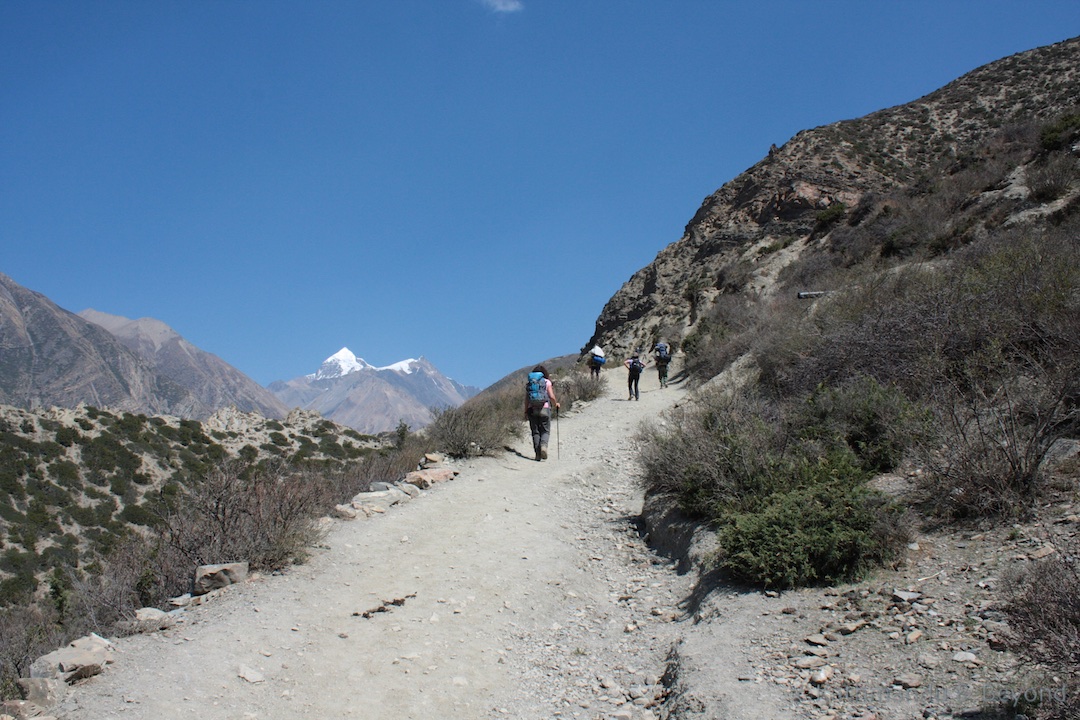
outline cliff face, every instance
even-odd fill
[[[865,198],[911,186],[951,161],[962,162],[967,153],[1007,127],[1045,123],[1077,108],[1080,91],[1080,37],[1012,56],[981,67],[915,102],[798,133],[780,148],[772,148],[765,158],[706,198],[686,227],[681,239],[663,249],[652,263],[634,274],[601,310],[593,336],[582,346],[582,354],[596,343],[618,356],[638,348],[647,348],[659,338],[677,342],[685,336],[720,294],[736,292],[771,293],[776,272],[804,246],[829,230],[824,220],[829,209],[855,208]],[[762,261],[763,248],[792,248]]]

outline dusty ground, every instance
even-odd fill
[[[67,718],[363,718],[518,718],[650,716],[671,646],[682,630],[680,603],[691,589],[692,576],[674,573],[672,563],[649,552],[636,528],[642,500],[634,482],[633,435],[642,420],[656,417],[684,394],[678,387],[658,388],[654,373],[643,378],[641,401],[628,402],[622,394],[625,373],[611,371],[608,395],[560,419],[547,462],[533,462],[527,438],[518,443],[521,453],[461,462],[458,478],[374,519],[338,523],[312,561],[281,576],[262,578],[231,589],[205,606],[188,610],[186,621],[171,630],[117,640],[117,661],[104,674],[78,687],[61,710]],[[743,663],[741,647],[730,646],[716,660],[732,667]],[[368,618],[358,614],[392,600],[404,601]],[[770,712],[746,717],[779,717]]]
[[[459,477],[373,519],[338,523],[310,562],[280,576],[260,578],[228,589],[205,606],[187,610],[184,622],[169,630],[117,640],[116,662],[104,674],[79,685],[56,713],[63,718],[124,719],[362,718],[394,720],[444,718],[730,718],[737,720],[946,717],[976,707],[981,693],[1025,686],[1009,655],[991,648],[997,620],[994,595],[1008,566],[1028,561],[1044,543],[1031,531],[923,536],[909,563],[856,586],[772,594],[698,583],[698,575],[648,548],[640,531],[641,499],[633,457],[634,430],[686,396],[677,384],[660,390],[651,371],[643,378],[641,401],[625,400],[623,371],[609,371],[608,395],[560,419],[548,462],[533,462],[528,439],[518,442],[518,453],[458,463]],[[830,677],[821,685],[810,680],[815,669],[796,666],[812,652],[821,657]],[[922,592],[921,602],[895,603],[895,588]],[[904,689],[897,680],[915,676],[920,685]],[[972,651],[976,661],[953,660],[959,651]],[[828,638],[823,646],[805,642],[819,632]],[[389,612],[362,614],[383,605]]]

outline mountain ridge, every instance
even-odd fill
[[[760,263],[761,251],[776,247],[805,248],[829,228],[822,222],[831,207],[839,216],[869,199],[913,185],[945,163],[963,165],[978,144],[1011,127],[1049,121],[1063,113],[1076,110],[1080,96],[1080,36],[987,63],[919,99],[856,118],[797,132],[784,146],[771,148],[765,157],[705,198],[685,227],[681,238],[661,249],[653,261],[633,274],[605,305],[597,319],[593,335],[582,346],[579,357],[596,344],[622,355],[646,347],[661,338],[677,342],[688,336],[720,296],[744,291],[770,293],[773,286],[768,275],[778,270]]]
[[[0,403],[25,408],[56,406],[71,407],[83,403],[114,407],[118,410],[193,416],[199,412],[200,404],[187,389],[159,373],[143,358],[123,345],[107,330],[61,308],[43,295],[20,285],[6,275],[0,274]]]
[[[199,419],[204,419],[219,409],[231,406],[242,412],[257,412],[268,418],[283,418],[290,410],[271,393],[244,374],[218,357],[195,346],[162,321],[151,318],[131,319],[87,308],[76,315],[106,329],[127,347],[148,361],[158,372],[182,384],[202,405]]]

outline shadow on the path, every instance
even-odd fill
[[[504,450],[509,453],[518,457],[532,462],[536,461],[534,456],[530,455],[526,455],[521,452],[515,448],[508,446],[504,446]]]

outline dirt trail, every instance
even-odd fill
[[[124,719],[359,718],[397,720],[443,718],[659,718],[661,709],[647,707],[662,688],[660,680],[671,647],[690,624],[680,607],[692,589],[693,576],[676,574],[672,564],[649,551],[635,526],[642,499],[634,479],[633,434],[643,420],[657,417],[685,394],[676,384],[661,390],[651,367],[643,379],[641,401],[625,400],[625,371],[609,370],[607,395],[563,417],[553,430],[549,461],[534,462],[527,437],[518,443],[520,453],[460,462],[458,478],[368,521],[339,522],[309,562],[280,576],[260,578],[233,588],[206,605],[186,611],[186,621],[169,630],[117,640],[117,661],[102,675],[76,688],[57,714],[64,718]],[[720,641],[715,659],[737,689],[736,676],[748,668],[741,649]],[[733,717],[762,718],[785,717],[759,695]],[[363,613],[385,604],[388,610],[364,618]]]

